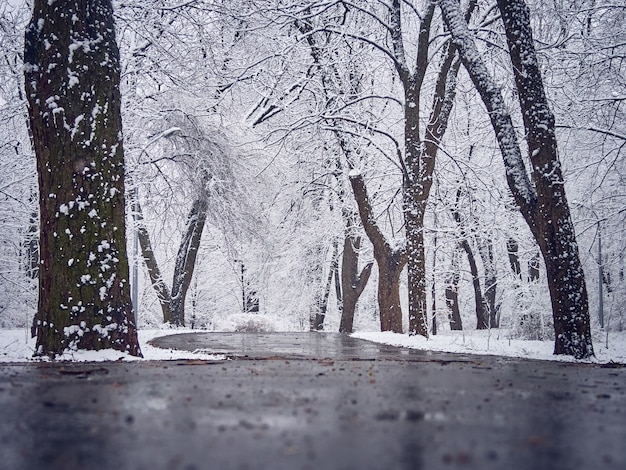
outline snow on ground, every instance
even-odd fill
[[[208,354],[204,352],[190,352],[152,347],[147,341],[157,337],[178,333],[189,333],[198,330],[166,329],[155,329],[153,330],[139,330],[138,332],[141,349],[144,356],[143,360],[177,360],[184,359],[207,360],[226,360],[225,356],[221,354]],[[0,331],[0,362],[18,362],[31,361],[35,347],[35,339],[30,337],[30,329],[5,329]],[[57,359],[60,360],[84,362],[115,361],[119,360],[130,361],[141,360],[141,359],[113,350],[109,349],[100,351],[79,351],[65,354]]]
[[[509,339],[507,330],[492,330],[444,331],[427,339],[420,336],[411,336],[387,332],[354,332],[353,337],[391,345],[424,350],[471,354],[494,355],[532,359],[574,361],[571,357],[553,355],[553,342]],[[225,360],[226,356],[209,354],[203,351],[189,352],[156,348],[148,344],[149,340],[157,337],[180,333],[198,332],[198,330],[149,329],[151,330],[139,330],[139,340],[145,360],[176,360],[185,359],[208,360]],[[12,329],[0,331],[0,362],[18,362],[31,361],[36,341],[30,338],[30,329]],[[606,331],[598,331],[594,336],[594,346],[596,357],[592,362],[604,363],[611,362],[626,364],[626,332],[609,332],[608,341]],[[80,351],[65,355],[59,360],[78,361],[110,361],[123,360],[128,361],[140,359],[112,350],[101,351]]]
[[[411,336],[388,332],[359,332],[352,334],[353,337],[390,345],[414,349],[469,354],[493,355],[545,360],[576,361],[571,356],[554,356],[553,351],[554,345],[553,341],[547,341],[511,339],[507,336],[507,330],[494,330],[444,331],[427,339],[421,336]],[[593,335],[594,350],[596,357],[590,362],[605,363],[611,362],[620,363],[626,363],[626,332],[609,332],[607,349],[607,333],[602,330]]]

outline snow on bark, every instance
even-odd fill
[[[33,7],[33,15],[25,36],[25,85],[39,177],[41,230],[41,259],[37,338],[37,354],[54,356],[68,349],[93,349],[112,348],[140,355],[130,298],[124,215],[124,157],[122,148],[119,85],[119,55],[114,34],[112,7],[109,0],[54,2],[35,0]]]
[[[517,203],[522,209],[532,207],[536,199],[536,195],[528,176],[517,139],[512,121],[499,88],[495,81],[491,76],[479,53],[472,35],[456,0],[438,0],[445,21],[452,35],[454,43],[458,49],[463,63],[486,106],[505,162],[507,181]]]
[[[532,166],[532,185],[527,175],[510,117],[507,112],[501,94],[478,52],[474,40],[455,0],[439,0],[444,19],[460,52],[463,63],[489,112],[507,171],[507,180],[512,193],[542,253],[545,262],[552,304],[555,333],[555,354],[566,354],[581,358],[593,356],[591,340],[586,286],[568,206],[558,157],[554,118],[548,106],[534,48],[528,9],[523,0],[498,0],[506,32],[528,144]]]

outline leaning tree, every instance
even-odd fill
[[[498,0],[512,65],[532,171],[529,177],[511,118],[499,89],[479,53],[474,40],[456,0],[439,0],[442,14],[460,54],[462,62],[487,109],[504,161],[507,182],[514,198],[541,251],[545,264],[553,312],[555,335],[555,354],[573,355],[577,358],[587,358],[593,355],[587,292],[575,234],[566,195],[555,130],[555,119],[547,99],[532,36],[529,10],[523,0]]]
[[[119,55],[115,37],[112,5],[110,0],[77,0],[61,2],[35,0],[32,18],[25,34],[25,83],[39,179],[40,241],[39,299],[37,317],[37,355],[55,356],[66,350],[110,348],[141,356],[130,297],[125,224],[124,180],[124,156],[122,142],[119,84],[120,80]]]

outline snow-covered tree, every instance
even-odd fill
[[[39,306],[37,316],[37,354],[54,356],[70,349],[96,349],[111,348],[140,356],[130,295],[128,259],[126,249],[124,163],[120,107],[120,71],[111,0],[77,0],[69,2],[51,2],[36,0],[25,38],[25,84],[39,180],[40,234]]]
[[[499,90],[478,51],[473,38],[456,0],[439,0],[444,18],[459,49],[464,66],[485,103],[504,159],[508,184],[517,204],[541,250],[545,263],[552,302],[555,334],[555,354],[566,354],[581,358],[592,357],[593,352],[586,285],[566,196],[561,166],[558,156],[554,117],[547,101],[534,47],[528,8],[523,0],[499,1],[498,5],[503,19],[525,130],[533,176],[529,178],[512,121]]]

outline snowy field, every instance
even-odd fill
[[[354,337],[385,344],[424,350],[470,354],[493,355],[548,360],[575,361],[571,357],[553,356],[553,341],[537,341],[509,339],[506,330],[471,331],[444,331],[428,339],[386,332],[363,332],[353,333]],[[150,346],[147,341],[157,337],[178,333],[197,332],[201,330],[150,329],[139,331],[139,339],[145,360],[170,360],[187,359],[218,360],[225,359],[224,355],[218,355],[161,349]],[[22,362],[32,360],[35,340],[30,338],[30,331],[25,329],[0,329],[0,362]],[[609,332],[607,342],[607,333],[599,330],[594,336],[594,346],[596,357],[592,362],[604,363],[613,362],[626,364],[626,332]],[[77,361],[97,361],[140,360],[131,356],[112,350],[103,351],[82,351],[64,356],[60,360]]]

